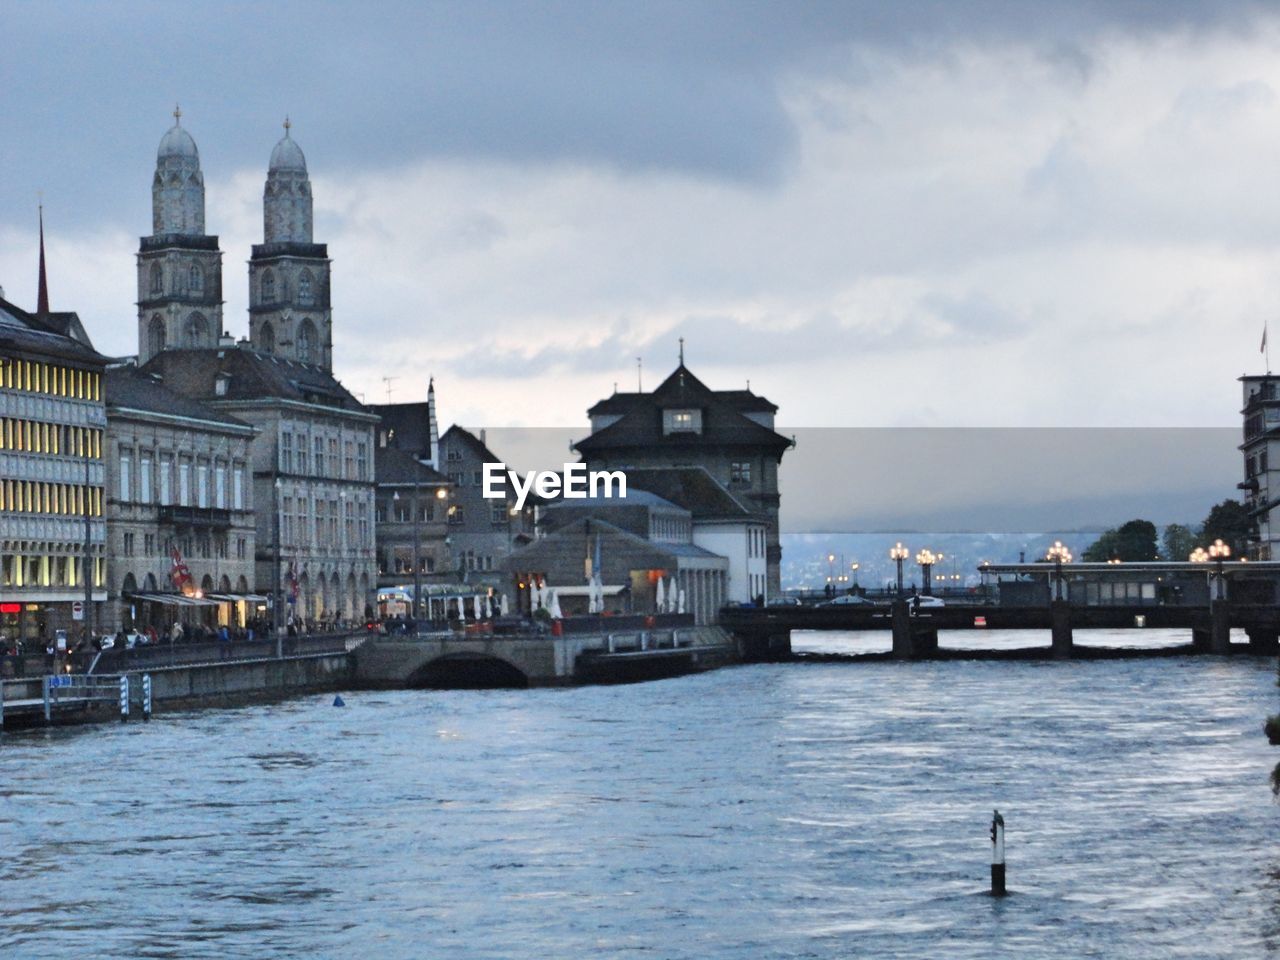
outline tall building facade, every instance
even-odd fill
[[[1280,514],[1273,516],[1273,511],[1280,507],[1280,377],[1268,374],[1240,377],[1243,388],[1243,441],[1239,448],[1243,457],[1244,478],[1238,486],[1244,493],[1245,503],[1256,524],[1256,535],[1249,547],[1250,559],[1269,560],[1280,558]]]
[[[254,246],[249,270],[250,336],[247,341],[180,342],[149,352],[140,326],[139,358],[142,373],[157,379],[163,386],[253,428],[248,454],[256,519],[253,592],[278,599],[281,624],[292,618],[307,628],[321,621],[361,619],[376,586],[373,453],[375,415],[367,410],[332,375],[329,263],[325,245],[312,243],[312,199],[305,158],[286,127],[285,135],[272,151],[264,193],[264,243]],[[183,141],[167,149],[195,156],[195,147]],[[172,198],[186,215],[194,193]]]
[[[779,534],[780,487],[779,472],[783,456],[794,442],[773,430],[777,406],[749,390],[713,391],[690,372],[681,359],[679,366],[653,392],[617,393],[590,408],[591,434],[573,445],[589,470],[649,470],[699,467],[745,508],[745,516],[739,517],[744,534],[757,524],[764,524],[764,580],[747,580],[752,597],[762,591],[767,599],[779,595],[781,550]],[[645,480],[648,489],[666,489],[651,476]],[[754,547],[746,560],[760,559],[760,552]]]
[[[0,635],[34,641],[62,628],[73,634],[78,628],[95,625],[105,596],[105,525],[103,513],[103,435],[105,422],[101,379],[106,360],[93,349],[74,314],[29,313],[0,298]],[[86,578],[89,583],[89,605],[86,610]]]
[[[263,198],[264,242],[253,247],[249,266],[250,340],[256,350],[332,370],[332,325],[329,293],[330,265],[326,245],[313,243],[313,209],[311,187],[304,154],[289,133],[290,123],[285,121],[285,135],[272,150]]]
[[[104,627],[165,627],[175,621],[244,626],[258,615],[251,587],[255,580],[255,526],[250,449],[254,428],[200,401],[187,398],[131,367],[108,367],[103,384],[107,403],[107,453],[108,604]],[[176,597],[171,579],[174,550],[182,558],[193,579],[187,596]]]
[[[217,237],[205,234],[205,198],[203,177],[195,141],[180,122],[181,112],[175,109],[175,124],[160,141],[152,187],[153,235],[141,238],[137,262],[137,292],[139,364],[167,348],[214,348],[222,336],[221,254]]]

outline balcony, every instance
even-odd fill
[[[159,508],[159,524],[205,529],[225,530],[231,528],[231,511],[224,509],[169,505],[164,505]]]

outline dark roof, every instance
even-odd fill
[[[449,483],[447,478],[438,471],[420,462],[411,452],[391,447],[375,447],[375,481],[380,484],[411,484],[416,482],[421,484],[440,485]]]
[[[711,391],[681,363],[670,376],[651,393],[616,393],[598,402],[588,410],[588,416],[602,414],[626,414],[639,407],[651,406],[653,397],[679,389],[681,385],[681,373],[684,374],[684,387],[692,392],[700,391],[712,394],[724,403],[742,413],[758,412],[777,413],[778,407],[767,399],[748,390]]]
[[[750,520],[754,515],[702,466],[688,467],[626,469],[629,493],[632,486],[650,491],[690,512],[695,520],[724,519]]]
[[[380,417],[382,429],[394,432],[394,445],[402,450],[424,454],[428,452],[430,443],[429,430],[429,405],[427,401],[395,404],[371,404],[367,409]]]
[[[71,313],[62,313],[39,315],[32,314],[0,298],[0,353],[8,351],[34,354],[54,359],[76,362],[91,367],[102,367],[108,359],[92,348],[77,316]]]
[[[209,400],[226,401],[266,399],[281,399],[321,405],[356,412],[366,412],[366,408],[329,372],[320,366],[302,363],[252,349],[246,346],[229,346],[212,349],[166,349],[147,362],[141,371],[161,377],[166,384],[178,386],[184,394]],[[223,394],[216,393],[215,384],[220,375],[227,377],[227,387]]]
[[[134,367],[110,367],[104,373],[104,399],[110,412],[111,408],[125,408],[207,421],[250,430],[249,424],[230,416],[199,400],[179,394],[168,388],[160,381]]]
[[[594,509],[616,507],[646,507],[673,510],[681,510],[679,506],[648,490],[640,489],[633,484],[628,472],[627,496],[623,497],[607,497],[600,495],[569,499],[565,499],[561,497],[549,498],[546,502],[548,510],[569,509]]]
[[[617,539],[630,543],[639,551],[649,553],[654,559],[654,566],[659,565],[662,557],[687,557],[724,559],[718,554],[692,543],[677,543],[649,540],[596,517],[584,516],[538,538],[525,547],[512,553],[508,561],[508,569],[529,569],[521,565],[541,553],[556,554],[558,542],[569,539],[583,542],[584,555],[589,538],[599,533],[607,539]],[[611,559],[606,552],[602,558],[606,567]]]
[[[740,406],[747,391],[728,391],[728,398],[710,389],[682,365],[650,394],[618,394],[592,407],[589,414],[615,414],[621,418],[576,443],[573,447],[582,454],[638,448],[645,450],[715,446],[764,447],[780,456],[792,445],[790,440],[749,418]],[[700,433],[663,433],[663,410],[674,407],[686,407],[702,411],[702,428]],[[753,402],[764,399],[749,395]]]
[[[438,440],[443,447],[447,440],[458,439],[472,446],[484,462],[500,462],[500,458],[495,455],[480,438],[468,430],[455,424],[450,426]]]

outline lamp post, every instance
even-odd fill
[[[937,561],[938,557],[926,548],[917,553],[915,560],[922,570],[923,595],[927,596],[931,596],[932,583],[931,582],[931,573],[933,564]]]
[[[896,578],[897,594],[900,598],[903,594],[903,567],[904,561],[909,557],[909,550],[899,541],[895,546],[890,549],[889,554],[890,558],[896,562]]]
[[[860,565],[858,562],[850,562],[850,569],[853,589],[856,592],[858,588],[857,575]]]
[[[1224,572],[1224,561],[1231,556],[1231,547],[1218,538],[1214,543],[1209,546],[1207,551],[1208,557],[1216,564],[1215,575],[1217,586],[1214,599],[1219,600],[1226,599]]]
[[[1054,563],[1055,567],[1055,590],[1053,599],[1058,600],[1064,599],[1062,568],[1063,564],[1072,562],[1073,557],[1068,548],[1058,540],[1046,552],[1046,559]]]
[[[283,641],[280,618],[281,604],[281,541],[280,500],[281,482],[278,473],[273,480],[273,536],[271,622],[276,645],[276,659],[283,659]]]

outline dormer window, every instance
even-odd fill
[[[664,411],[664,434],[692,433],[700,435],[702,426],[701,415],[701,410],[693,409],[669,409]]]
[[[220,396],[226,396],[230,380],[230,376],[226,374],[218,374],[215,379],[215,395]]]

